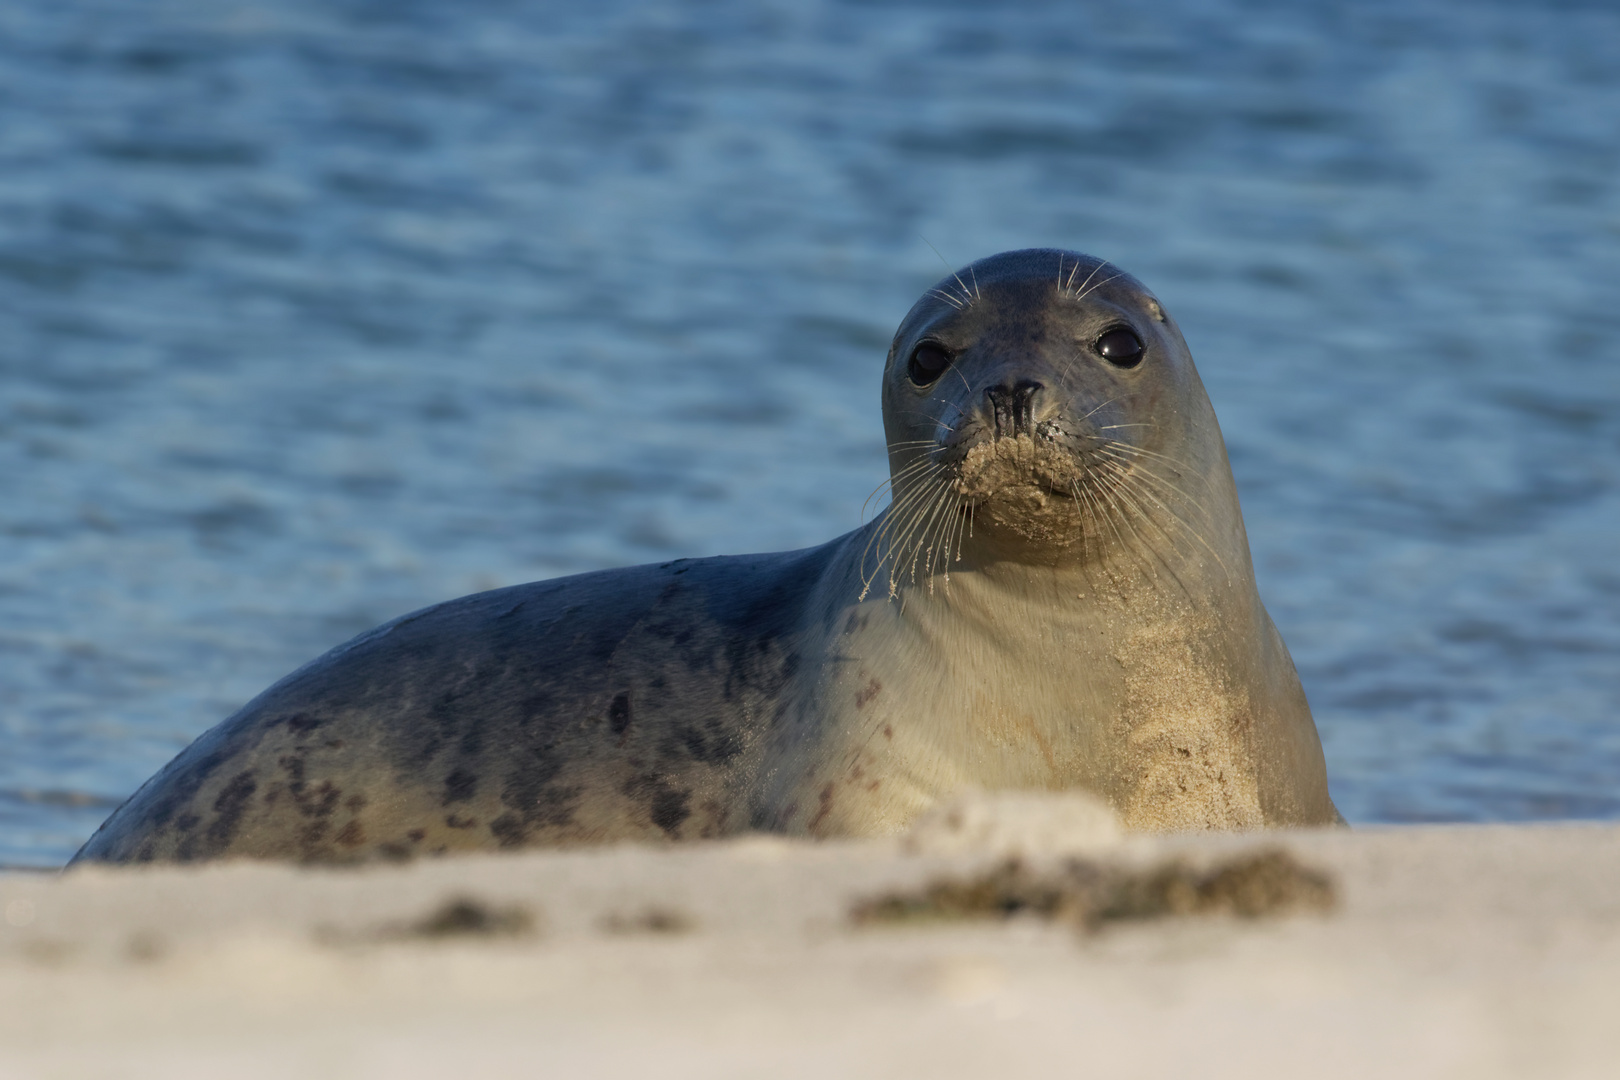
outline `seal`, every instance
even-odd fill
[[[990,257],[946,278],[916,302],[896,332],[881,383],[892,487],[888,507],[863,527],[810,550],[677,561],[573,576],[480,593],[407,615],[340,646],[280,681],[188,747],[112,814],[75,860],[196,860],[232,856],[328,862],[483,849],[713,838],[754,829],[820,837],[889,835],[960,790],[1085,790],[1109,802],[1129,830],[1231,829],[1336,823],[1320,742],[1291,658],[1258,596],[1239,505],[1219,426],[1180,331],[1146,287],[1098,259],[1062,250],[1023,250]]]

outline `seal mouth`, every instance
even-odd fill
[[[1086,485],[1086,469],[1074,449],[1057,440],[1057,426],[1044,422],[1034,426],[1034,432],[981,439],[966,446],[955,464],[951,488],[977,523],[1045,545],[1066,546],[1083,538],[1085,526],[1081,492]]]
[[[958,494],[975,503],[992,500],[1011,489],[1030,488],[1068,499],[1075,498],[1077,484],[1082,480],[1083,470],[1071,451],[1059,446],[1044,431],[1039,438],[1026,434],[980,441],[969,446],[957,462],[953,488]]]

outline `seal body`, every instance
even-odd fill
[[[1144,286],[1091,257],[1037,249],[994,256],[944,280],[901,323],[884,370],[883,401],[893,489],[889,508],[863,528],[806,551],[679,561],[533,583],[454,600],[385,624],[296,671],[192,744],[116,811],[76,856],[77,860],[192,860],[233,855],[334,862],[488,848],[717,837],[753,829],[822,837],[889,834],[960,789],[1086,789],[1110,801],[1129,829],[1166,830],[1336,823],[1320,743],[1292,662],[1256,592],[1247,542],[1219,427],[1179,330]]]

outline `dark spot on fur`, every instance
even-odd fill
[[[324,840],[330,824],[324,820],[317,820],[304,827],[299,834],[299,843],[306,856],[314,855]]]
[[[691,814],[689,807],[690,792],[678,790],[668,783],[666,778],[658,774],[643,774],[630,778],[623,787],[624,794],[647,805],[650,820],[672,838],[677,838],[679,827]]]
[[[339,750],[344,748],[346,744],[343,740],[337,739],[329,739],[325,744],[326,749]]]
[[[127,832],[136,829],[162,829],[176,814],[188,808],[201,788],[221,766],[233,759],[235,755],[232,747],[211,751],[190,766],[182,767],[178,758],[175,764],[176,772],[171,782],[157,789],[145,811],[144,821],[137,821],[139,793],[109,820],[109,824],[117,819]],[[91,846],[102,836],[112,837],[112,831],[104,828],[91,842]],[[127,814],[130,819],[127,823],[122,820]]]
[[[743,743],[737,732],[723,729],[706,733],[694,726],[687,725],[678,729],[674,734],[691,760],[707,764],[724,764],[739,755],[743,749]]]
[[[243,771],[232,778],[223,788],[213,804],[217,816],[207,829],[207,840],[217,850],[223,850],[234,837],[251,799],[257,788],[257,783],[251,771]]]
[[[444,819],[446,826],[453,829],[462,830],[468,829],[477,826],[478,822],[475,818],[462,818],[453,813],[447,815]]]
[[[304,734],[321,726],[323,722],[320,718],[313,717],[305,713],[299,713],[285,719],[286,727],[295,734]]]
[[[822,789],[818,796],[819,806],[816,813],[807,824],[807,831],[813,832],[820,823],[828,814],[832,806],[832,800],[834,789],[833,783],[828,782]]]
[[[650,807],[650,815],[653,822],[671,836],[675,837],[680,826],[691,813],[688,807],[689,793],[684,792],[664,791],[655,796]]]
[[[425,830],[419,828],[410,830],[405,834],[414,843],[421,843],[425,838],[426,834]]]
[[[336,843],[351,848],[357,846],[365,841],[365,832],[361,823],[357,820],[351,820],[335,837]]]
[[[631,724],[631,709],[628,691],[622,691],[613,698],[608,713],[610,729],[615,736],[623,736]]]
[[[194,828],[199,824],[201,820],[200,816],[194,813],[187,812],[179,817],[175,822],[175,826],[179,831],[188,832]]]
[[[471,799],[476,792],[478,784],[478,777],[467,770],[458,768],[446,777],[444,793],[440,804],[446,806]]]
[[[358,811],[367,805],[367,800],[365,796],[357,793],[348,797],[345,801],[345,806],[352,811]]]
[[[886,724],[883,729],[883,734],[886,739],[892,739],[893,735],[892,726]]]
[[[312,789],[306,779],[305,748],[299,748],[294,754],[284,755],[278,759],[278,764],[289,777],[286,790],[293,800],[300,814],[305,817],[325,818],[336,810],[343,793],[328,779]]]
[[[871,677],[864,688],[858,691],[855,696],[855,701],[858,709],[862,709],[878,696],[883,686],[875,677]]]
[[[527,836],[527,829],[521,819],[514,814],[508,812],[490,823],[490,831],[497,839],[501,847],[506,848],[520,846]]]

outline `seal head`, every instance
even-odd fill
[[[1185,342],[1159,303],[1137,280],[1099,260],[1058,250],[1013,252],[974,264],[938,283],[907,314],[892,345],[882,387],[896,511],[885,550],[918,545],[942,574],[960,559],[1088,568],[1099,573],[1171,572],[1170,562],[1220,565],[1220,550],[1248,549],[1231,488],[1223,440]],[[888,560],[888,591],[915,577],[904,552]]]

